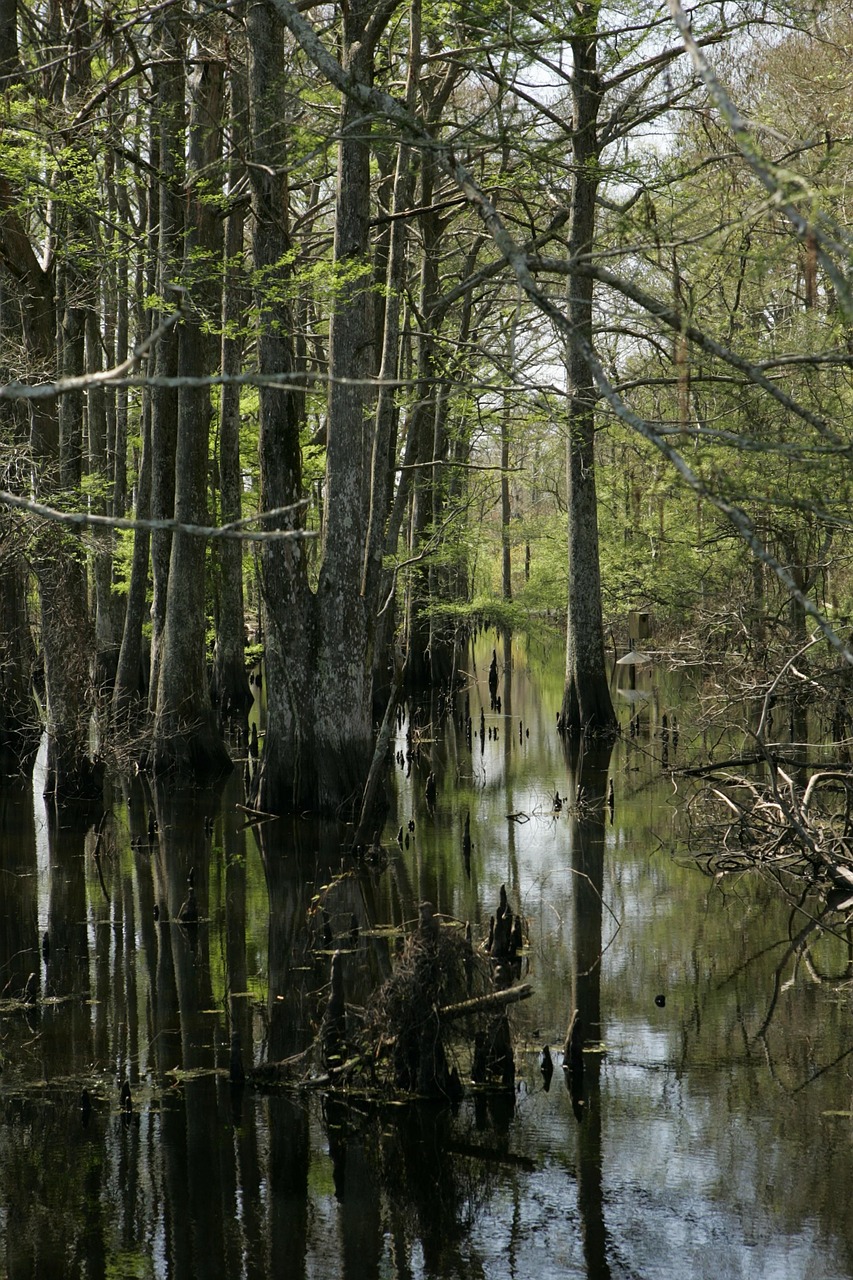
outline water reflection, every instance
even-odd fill
[[[608,1280],[611,1274],[608,1261],[602,1182],[602,1133],[600,1079],[601,1047],[605,1037],[602,1020],[601,979],[603,956],[603,911],[605,836],[611,743],[597,743],[586,749],[572,741],[566,743],[570,805],[569,820],[572,867],[572,1013],[575,1039],[584,1038],[587,1051],[579,1054],[568,1038],[564,1072],[578,1126],[577,1195],[582,1228],[584,1257],[589,1280]]]
[[[768,878],[704,877],[679,846],[679,786],[662,770],[691,750],[690,698],[655,670],[638,672],[613,755],[565,754],[554,724],[561,693],[560,659],[490,636],[468,663],[467,699],[475,733],[467,741],[464,692],[448,717],[438,699],[403,719],[383,851],[359,866],[347,858],[347,832],[309,822],[257,821],[243,808],[242,768],[215,794],[176,795],[136,777],[119,781],[107,814],[57,814],[41,800],[41,786],[0,792],[0,1249],[9,1276],[488,1276],[508,1270],[535,1276],[841,1276],[853,1273],[853,1229],[843,1194],[851,1173],[849,943],[846,930],[803,932],[821,905],[785,896]],[[328,991],[331,950],[341,950],[347,1004],[356,1012],[392,970],[396,941],[415,925],[421,900],[484,939],[501,884],[525,919],[524,975],[536,997],[512,1010],[518,1086],[513,1094],[471,1092],[458,1108],[389,1104],[386,1098],[240,1082],[255,1066],[301,1056],[315,1036]],[[560,1049],[575,1008],[584,1030],[583,1077],[562,1088]],[[558,1068],[546,1092],[538,1058],[548,1042]],[[191,890],[199,918],[179,922]],[[487,677],[496,650],[495,707]],[[425,797],[430,773],[437,783],[434,804]]]

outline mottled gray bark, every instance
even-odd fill
[[[334,248],[335,262],[345,268],[362,268],[363,272],[336,297],[330,329],[328,420],[324,554],[317,599],[320,640],[314,711],[316,737],[323,749],[318,754],[318,793],[324,809],[337,804],[355,805],[360,799],[373,746],[372,703],[372,623],[368,602],[360,591],[369,512],[372,445],[372,393],[365,384],[377,372],[369,234],[371,207],[370,142],[371,116],[350,98],[343,99],[340,121]],[[373,50],[364,37],[371,6],[363,3],[351,6],[343,18],[343,61],[351,75],[367,83],[372,79]]]
[[[312,710],[316,644],[314,600],[308,584],[306,544],[300,541],[263,544],[261,550],[268,722],[257,792],[261,807],[273,812],[316,807],[314,726]],[[261,373],[290,373],[295,367],[289,308],[275,301],[276,295],[287,297],[290,243],[288,219],[286,128],[280,107],[285,79],[282,25],[263,0],[253,0],[247,8],[247,33],[250,51],[249,88],[251,107],[251,179],[254,228],[255,307],[258,318],[257,353]],[[302,497],[300,434],[301,398],[294,390],[259,388],[261,488],[261,509],[266,510],[290,506]],[[297,528],[301,522],[301,511],[275,521],[278,528]]]
[[[569,589],[567,624],[566,682],[559,724],[564,733],[614,734],[617,726],[610,695],[604,655],[595,474],[595,386],[589,364],[574,342],[567,351],[568,415],[567,473],[568,477],[568,547]],[[574,124],[571,217],[568,251],[570,262],[591,253],[594,239],[600,151],[597,130],[601,92],[596,60],[596,31],[597,5],[588,5],[585,17],[593,29],[572,39]],[[593,281],[571,274],[567,310],[570,327],[592,346]]]
[[[425,210],[420,219],[421,255],[418,310],[423,323],[418,342],[418,392],[408,429],[406,464],[427,463],[433,460],[436,403],[435,334],[433,327],[433,316],[439,292],[438,271],[438,247],[441,236],[441,224],[437,213],[431,209],[436,173],[434,159],[426,152],[422,155],[418,203]],[[430,596],[430,570],[427,562],[413,564],[407,600],[406,637],[406,685],[411,689],[421,689],[429,686],[432,676],[431,649],[432,630],[427,608]],[[423,544],[437,501],[435,491],[440,479],[435,467],[423,466],[416,469],[411,484],[411,515],[408,534],[408,553],[415,557]]]
[[[210,702],[205,651],[206,629],[206,548],[203,539],[182,533],[173,534],[155,714],[149,760],[154,773],[172,773],[195,783],[231,767]],[[209,374],[215,359],[215,346],[206,325],[218,311],[216,283],[209,275],[219,260],[218,225],[205,191],[221,152],[220,126],[222,106],[223,64],[213,59],[200,64],[193,78],[187,169],[187,225],[184,248],[186,278],[192,282],[186,318],[180,333],[178,371],[183,377]],[[205,385],[179,387],[174,516],[180,523],[207,524],[207,476],[211,414],[210,391]]]
[[[223,332],[221,349],[223,374],[238,374],[241,369],[244,344],[242,333],[246,321],[245,284],[242,266],[244,219],[243,205],[235,193],[243,176],[247,129],[247,93],[245,68],[239,63],[233,63],[230,76],[231,110],[230,132],[233,155],[228,194],[234,203],[227,216],[224,249],[225,259],[222,312]],[[215,550],[217,596],[213,683],[216,702],[225,713],[246,712],[252,701],[245,664],[245,629],[242,573],[243,547],[238,541],[221,541]],[[226,383],[221,388],[218,452],[221,523],[239,520],[242,513],[242,480],[240,464],[240,386]]]
[[[18,78],[20,71],[20,66],[17,35],[17,0],[0,0],[0,86]]]
[[[136,729],[146,709],[145,698],[151,670],[143,644],[143,627],[148,615],[148,585],[152,536],[147,529],[139,528],[134,531],[130,578],[123,616],[123,626],[111,708],[112,726],[123,731]],[[141,336],[151,331],[152,314],[143,312],[141,299],[155,291],[157,270],[157,224],[159,199],[157,185],[152,177],[143,204],[145,211],[144,225],[149,252],[137,258],[133,294],[136,300],[134,319],[137,333]],[[150,390],[143,396],[141,414],[141,448],[138,456],[134,511],[137,518],[147,519],[151,517],[153,396]],[[123,447],[116,439],[115,511],[123,512],[126,504],[120,496],[119,457]],[[116,435],[126,429],[127,397],[117,400]],[[128,314],[118,320],[117,351],[127,344]],[[119,183],[116,193],[125,217],[130,218],[123,187]]]
[[[443,519],[452,478],[437,464],[447,456],[446,418],[448,409],[447,384],[440,385],[435,348],[444,315],[440,302],[439,265],[446,223],[432,206],[438,171],[434,156],[424,150],[420,159],[421,177],[417,200],[422,210],[419,232],[421,254],[418,311],[420,322],[417,361],[418,389],[407,438],[405,464],[431,464],[404,472],[388,528],[394,532],[400,499],[411,485],[411,515],[408,534],[408,554],[415,558],[423,549],[430,527],[438,529]],[[429,608],[434,601],[453,593],[454,571],[439,570],[430,560],[413,564],[406,607],[406,685],[415,690],[446,683],[453,670],[455,629]],[[450,69],[438,88],[423,86],[423,112],[431,128],[439,130],[441,114],[456,81],[457,71]],[[469,309],[466,301],[458,341],[463,345]],[[396,551],[396,544],[389,539],[388,552]]]
[[[370,246],[371,191],[370,148],[371,116],[346,98],[341,113],[335,225],[335,261],[350,277],[335,299],[330,334],[323,556],[316,595],[309,591],[303,543],[270,545],[263,553],[267,648],[268,730],[258,789],[259,802],[265,809],[304,807],[330,812],[352,811],[359,806],[373,750],[372,684],[375,599],[367,597],[366,582],[377,578],[368,544],[369,527],[378,542],[388,511],[371,511],[376,423],[372,390],[366,385],[378,370]],[[284,133],[274,94],[282,82],[279,23],[270,29],[268,13],[252,5],[247,19],[251,50],[252,129],[256,160],[252,173],[256,211],[256,269],[281,261],[287,247]],[[264,508],[299,498],[298,397],[277,394],[261,400],[262,501]],[[367,84],[372,80],[374,47],[395,3],[376,8],[366,3],[351,6],[343,15],[343,59],[351,74]],[[267,369],[286,372],[293,368],[293,345],[280,309],[267,319],[261,298],[259,352]],[[387,440],[387,417],[382,417],[380,430]],[[380,434],[378,456],[388,447]]]
[[[27,772],[34,757],[40,731],[38,727],[36,709],[31,690],[31,675],[34,653],[27,607],[27,578],[22,560],[15,562],[0,560],[0,778]]]
[[[183,181],[185,138],[184,103],[185,89],[182,4],[166,9],[155,30],[155,47],[159,55],[153,71],[156,97],[152,152],[159,156],[157,272],[157,291],[167,311],[177,300],[173,288],[180,275],[180,249],[183,215],[179,193]],[[176,389],[156,384],[152,392],[151,444],[152,448],[151,512],[153,519],[170,519],[174,516],[178,399]],[[167,531],[158,530],[151,535],[153,595],[151,607],[152,632],[149,710],[154,713],[159,679],[162,640],[165,624],[172,537]],[[179,332],[174,325],[158,341],[153,369],[158,378],[176,377],[178,370]]]
[[[90,761],[89,734],[94,702],[90,667],[93,639],[88,614],[86,554],[80,534],[54,526],[41,533],[36,569],[39,584],[41,636],[45,681],[45,706],[47,741],[47,792],[60,800],[98,794],[98,776]],[[83,454],[83,415],[82,392],[62,397],[59,413],[58,479],[66,501],[80,503]],[[63,377],[77,377],[84,372],[85,311],[78,304],[81,281],[68,269],[61,275],[58,290],[60,309],[58,330],[61,344],[58,360]],[[47,457],[41,473],[49,475],[55,460]]]
[[[115,616],[112,603],[112,558],[113,536],[109,530],[97,530],[91,538],[92,548],[91,561],[94,590],[94,676],[96,690],[108,696],[113,684],[118,656],[119,643],[115,630]],[[106,394],[103,388],[95,386],[87,391],[88,425],[88,473],[99,483],[95,492],[89,499],[91,509],[99,514],[110,514],[107,496],[113,487],[108,451]],[[85,316],[86,348],[86,368],[89,373],[99,372],[103,367],[101,336],[97,313],[90,307]]]

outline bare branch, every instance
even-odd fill
[[[292,516],[294,512],[307,505],[307,499],[288,507],[277,508],[222,526],[208,527],[185,523],[171,519],[136,519],[98,515],[86,512],[66,512],[0,489],[0,504],[30,513],[52,522],[79,528],[91,527],[130,530],[143,529],[185,533],[214,540],[229,539],[258,542],[286,539],[309,539],[319,536],[313,531],[298,529],[250,530],[244,527],[251,522],[276,519]]]

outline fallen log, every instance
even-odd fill
[[[438,1013],[439,1020],[444,1022],[497,1009],[533,996],[533,987],[529,984],[523,984],[519,986],[473,998],[469,1000],[439,1008]]]

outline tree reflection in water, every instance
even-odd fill
[[[420,758],[398,766],[383,858],[356,864],[347,859],[347,831],[302,820],[250,823],[237,769],[221,794],[176,795],[136,777],[122,780],[106,815],[46,809],[39,783],[0,790],[0,1269],[11,1277],[204,1276],[491,1277],[496,1271],[589,1278],[654,1273],[708,1275],[784,1274],[783,1259],[795,1247],[797,1274],[851,1274],[853,1239],[846,1203],[836,1192],[849,1178],[849,1008],[841,985],[849,958],[845,933],[802,934],[812,903],[782,899],[777,881],[705,877],[657,843],[669,823],[654,689],[645,689],[641,722],[608,754],[564,755],[553,724],[562,673],[544,663],[535,680],[519,669],[517,647],[497,645],[501,713],[490,711],[483,742],[440,718],[438,703],[419,709]],[[328,992],[330,957],[320,932],[326,909],[332,947],[341,951],[346,1002],[358,1010],[392,970],[396,938],[415,926],[423,899],[482,939],[502,882],[530,935],[523,958],[536,998],[515,1008],[517,1092],[470,1091],[458,1109],[319,1089],[264,1091],[240,1080],[240,1070],[302,1053],[316,1034]],[[547,1039],[554,1054],[575,1008],[587,1038],[582,1087],[544,1091],[537,1057]],[[488,703],[489,641],[468,691],[474,722]],[[668,739],[669,765],[688,750],[689,715],[679,702],[680,744]],[[176,921],[191,882],[198,909],[196,925]],[[438,780],[435,805],[428,808],[423,790],[430,772]],[[713,1271],[704,1271],[703,1241],[714,1237]],[[470,813],[469,878],[460,841]],[[616,786],[615,824],[610,826],[608,768]],[[569,798],[553,812],[555,786]]]
[[[582,1074],[563,1068],[579,1127],[577,1167],[578,1205],[582,1227],[584,1254],[589,1280],[609,1280],[602,1177],[602,1134],[599,1047],[604,1039],[601,1004],[602,939],[605,839],[609,768],[613,742],[595,742],[589,745],[568,739],[569,824],[572,872],[572,1015],[577,1014],[586,1043]]]

